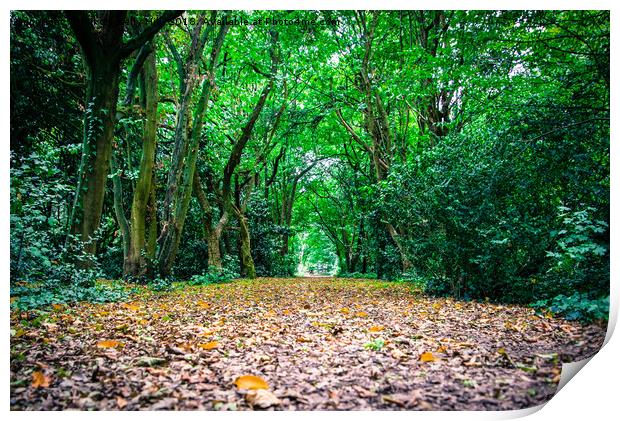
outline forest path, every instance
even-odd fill
[[[130,303],[87,304],[54,307],[36,323],[22,323],[33,315],[11,313],[11,409],[247,409],[264,407],[276,409],[515,409],[541,404],[554,394],[559,378],[561,363],[591,355],[601,346],[605,332],[600,328],[537,315],[529,308],[429,298],[406,285],[375,281],[322,278],[262,279],[186,288],[159,294],[148,291],[135,295]],[[258,376],[268,383],[268,391],[248,391],[236,387],[235,380],[242,375]]]

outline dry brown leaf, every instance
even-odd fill
[[[280,399],[271,392],[267,390],[263,389],[258,389],[254,390],[250,390],[245,396],[245,399],[250,406],[254,407],[258,407],[263,409],[278,405],[280,404]]]
[[[31,384],[33,388],[48,388],[50,385],[51,378],[50,377],[43,374],[43,372],[39,371],[34,371],[32,374],[32,382]]]
[[[117,405],[119,409],[123,409],[128,403],[128,401],[122,397],[118,396],[116,398]]]
[[[398,349],[394,349],[391,353],[392,357],[396,359],[402,359],[402,358],[406,357],[406,354],[402,351]]]
[[[244,375],[237,378],[234,383],[239,389],[248,389],[252,390],[263,389],[268,389],[269,387],[268,383],[260,377],[252,375]]]
[[[407,394],[408,393],[402,393],[390,395],[383,395],[382,398],[384,402],[395,404],[404,408],[412,407],[416,405],[420,398],[420,392],[416,390],[411,393]]]

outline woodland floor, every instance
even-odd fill
[[[530,407],[547,401],[555,393],[562,363],[585,358],[599,350],[605,335],[603,327],[538,316],[529,308],[476,303],[425,297],[406,284],[325,278],[298,278],[294,279],[261,279],[198,287],[188,287],[165,293],[145,292],[134,296],[130,303],[55,305],[39,323],[25,322],[32,315],[15,312],[11,314],[11,380],[10,405],[12,410],[122,409],[243,410],[264,408],[290,410],[403,410],[503,410]],[[268,390],[250,391],[236,387],[235,380],[242,375],[255,375],[267,382]],[[247,378],[254,387],[261,379]]]

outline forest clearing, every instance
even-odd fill
[[[10,144],[10,407],[15,410],[248,410],[511,410],[543,404],[555,394],[563,363],[590,357],[602,346],[610,311],[610,12],[606,10],[112,10],[14,11],[10,11],[11,121]]]
[[[138,294],[128,303],[60,305],[24,325],[27,315],[14,314],[11,323],[14,333],[11,405],[12,409],[203,410],[292,409],[297,410],[396,409],[423,410],[488,410],[519,409],[545,403],[555,392],[561,372],[561,364],[590,356],[601,347],[605,329],[538,315],[528,308],[429,298],[403,284],[364,280],[297,278],[244,280],[223,284],[180,289],[172,292]],[[234,384],[241,376],[257,376],[246,381],[247,390]]]

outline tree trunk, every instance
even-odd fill
[[[151,184],[151,188],[147,210],[146,221],[148,229],[148,235],[146,241],[146,276],[151,279],[154,279],[155,271],[154,263],[156,258],[157,236],[157,230],[158,226],[157,219],[157,211],[156,188],[154,179]]]
[[[96,251],[96,243],[95,232],[99,227],[112,149],[118,95],[119,69],[118,63],[113,62],[105,66],[97,66],[89,71],[86,95],[87,108],[84,119],[84,130],[82,154],[75,199],[72,211],[70,232],[81,245],[70,240],[69,244],[77,248],[78,257],[76,262],[78,267],[87,268],[92,266],[92,257]],[[81,250],[86,254],[79,256]]]
[[[118,85],[122,60],[147,42],[168,22],[181,14],[181,11],[166,11],[136,36],[124,43],[123,39],[127,11],[101,11],[97,22],[92,22],[87,11],[66,11],[65,15],[79,44],[87,73],[86,102],[82,156],[78,177],[74,202],[68,224],[67,245],[71,252],[77,254],[76,264],[83,268],[91,267],[96,249],[95,232],[99,227],[111,155],[119,89]]]
[[[241,275],[243,277],[252,279],[256,278],[256,272],[251,252],[250,235],[247,223],[247,218],[240,212],[238,216],[240,231],[240,253]]]
[[[124,272],[126,276],[139,277],[144,276],[147,271],[147,257],[148,253],[146,249],[147,223],[147,212],[153,189],[153,170],[155,158],[158,117],[157,109],[158,103],[158,78],[155,60],[156,56],[153,51],[145,60],[143,67],[144,79],[145,105],[146,121],[144,127],[142,139],[142,155],[139,170],[139,175],[134,192],[131,210],[131,218],[129,247],[124,264]],[[152,235],[153,223],[149,227],[149,236]]]
[[[158,257],[160,274],[165,277],[170,274],[178,249],[189,204],[191,198],[199,143],[204,121],[204,116],[213,86],[215,64],[228,29],[228,25],[222,25],[213,46],[207,74],[202,83],[201,93],[194,112],[192,128],[188,139],[186,123],[188,118],[188,109],[195,83],[202,52],[200,48],[195,52],[195,62],[189,63],[188,77],[182,102],[177,118],[177,124],[175,136],[175,149],[173,157],[173,163],[169,177],[164,211],[165,219]]]

